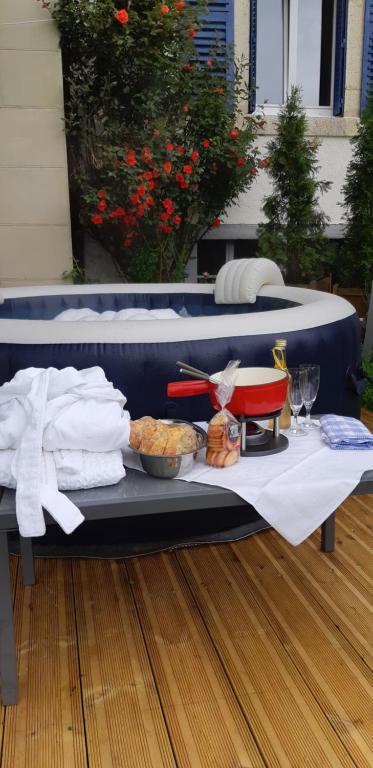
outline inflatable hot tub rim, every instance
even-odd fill
[[[345,319],[355,314],[355,308],[347,301],[339,296],[309,289],[276,285],[265,285],[258,292],[258,297],[263,297],[286,300],[296,305],[288,308],[246,313],[191,317],[180,317],[176,322],[168,320],[153,320],[150,324],[135,320],[115,321],[92,321],[88,323],[76,321],[63,322],[55,320],[0,318],[0,343],[22,344],[30,340],[34,344],[99,343],[149,343],[187,341],[286,333],[316,328]],[[106,294],[206,294],[211,296],[214,292],[214,285],[206,284],[175,283],[171,284],[102,284],[80,285],[50,285],[7,288],[1,290],[3,300],[20,299],[55,296],[98,296]]]

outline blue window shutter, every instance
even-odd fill
[[[369,91],[373,91],[373,0],[366,0],[365,18],[364,39],[362,73],[361,96],[361,112],[363,112],[367,104],[368,95]]]
[[[250,0],[250,21],[249,44],[249,112],[251,113],[255,111],[256,105],[256,54],[257,32],[257,0]]]
[[[334,96],[333,101],[333,115],[338,116],[343,115],[344,107],[345,74],[346,52],[347,22],[347,0],[337,0],[336,27],[335,54]]]
[[[204,62],[208,60],[212,51],[218,47],[224,50],[233,44],[233,0],[208,0],[208,7],[205,12],[201,14],[200,18],[202,22],[202,26],[198,31],[194,39],[195,45],[199,55],[199,61]],[[219,60],[219,56],[215,51],[214,58]],[[194,5],[193,0],[189,0],[190,4]]]

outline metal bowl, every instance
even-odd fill
[[[173,456],[155,455],[146,454],[136,449],[131,449],[139,455],[141,464],[144,470],[149,474],[155,477],[165,479],[169,479],[181,477],[187,473],[192,468],[197,452],[207,446],[207,434],[202,428],[190,422],[184,420],[170,419],[162,419],[162,422],[168,424],[179,424],[192,426],[197,434],[198,442],[197,450],[192,452]]]

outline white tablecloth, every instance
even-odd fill
[[[261,457],[241,457],[235,466],[222,469],[211,468],[204,463],[204,451],[200,451],[191,471],[181,479],[188,482],[196,482],[223,487],[236,493],[245,501],[251,504],[266,521],[294,546],[300,544],[347,498],[359,482],[364,471],[373,469],[373,451],[338,451],[330,449],[322,440],[318,429],[303,437],[288,436],[289,448],[278,454]],[[125,466],[140,469],[138,456],[129,449],[124,454]]]

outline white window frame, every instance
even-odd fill
[[[297,39],[299,0],[285,0],[284,9],[284,26],[283,33],[284,55],[284,74],[283,78],[284,86],[284,102],[292,86],[296,84]],[[311,106],[303,105],[307,115],[311,116],[328,117],[333,116],[333,95],[335,71],[335,54],[336,20],[337,3],[335,0],[334,5],[333,32],[332,67],[331,76],[331,102],[330,106]],[[255,112],[264,112],[265,115],[277,115],[283,104],[276,104],[266,103],[263,105],[257,105]]]

